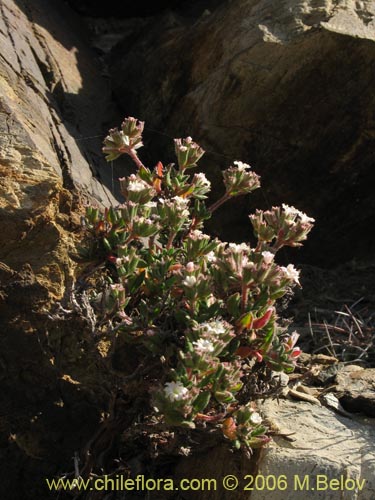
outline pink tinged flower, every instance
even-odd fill
[[[187,396],[189,392],[187,388],[183,386],[184,385],[180,382],[169,382],[165,384],[164,392],[167,398],[171,401],[178,401],[183,400]]]
[[[268,265],[272,263],[274,259],[274,254],[271,252],[267,251],[263,251],[262,253],[263,259],[266,265]]]
[[[195,268],[195,266],[193,262],[189,262],[186,264],[186,268],[187,272],[194,272]]]
[[[210,238],[210,236],[203,233],[202,231],[196,229],[191,231],[190,230],[189,237],[190,238],[195,241],[202,240],[209,240]]]

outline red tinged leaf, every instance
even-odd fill
[[[271,308],[267,310],[267,311],[262,317],[255,320],[254,321],[252,325],[252,328],[255,329],[260,329],[264,327],[270,320],[273,314],[274,310],[275,309]]]
[[[157,176],[158,176],[154,181],[154,188],[158,194],[159,193],[161,192],[161,182],[163,175],[163,164],[159,161],[157,164],[156,168]]]
[[[162,177],[163,175],[163,164],[159,161],[156,167],[157,169],[157,173],[159,177]]]
[[[293,348],[292,352],[288,355],[292,358],[298,358],[302,353],[301,349],[297,347],[295,348]]]

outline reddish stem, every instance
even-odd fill
[[[222,197],[210,206],[208,210],[212,213],[224,203],[230,199],[232,197],[226,193],[222,196]]]
[[[126,152],[132,159],[138,168],[139,169],[143,167],[144,168],[146,168],[141,161],[138,156],[135,150],[130,148]]]
[[[241,304],[242,310],[244,313],[247,305],[248,293],[248,287],[247,285],[243,283],[241,289]]]

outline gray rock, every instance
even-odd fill
[[[264,415],[269,421],[275,432],[274,441],[266,450],[257,472],[266,478],[273,476],[277,479],[282,477],[286,479],[287,488],[282,492],[279,487],[271,491],[273,480],[268,480],[269,487],[255,489],[251,496],[251,500],[277,500],[284,498],[291,500],[303,498],[337,500],[345,499],[356,500],[372,500],[375,495],[375,421],[371,419],[352,420],[340,415],[325,407],[320,407],[303,402],[294,402],[280,399],[279,404],[275,401],[267,401],[261,407]],[[281,435],[277,433],[288,435],[287,439]],[[262,487],[262,479],[258,484]]]

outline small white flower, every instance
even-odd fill
[[[182,210],[187,208],[188,204],[189,204],[189,200],[185,198],[178,196],[176,196],[171,199],[175,202],[175,205],[177,208]]]
[[[179,401],[183,399],[187,396],[189,391],[188,390],[181,382],[169,382],[165,384],[164,392],[165,392],[167,398],[171,401]]]
[[[121,266],[123,262],[124,261],[120,258],[116,258],[116,266]]]
[[[250,420],[252,424],[256,425],[261,424],[262,420],[262,419],[259,413],[255,412],[253,412],[250,417]]]
[[[214,346],[212,342],[208,340],[204,339],[200,339],[195,342],[193,342],[194,347],[195,345],[196,350],[203,353],[205,352],[209,353],[214,351]]]
[[[197,282],[197,278],[194,276],[188,276],[182,281],[182,285],[186,286],[186,287],[190,288],[194,287]]]
[[[284,275],[284,277],[288,279],[289,280],[293,281],[298,284],[300,284],[299,281],[299,276],[300,272],[292,265],[294,264],[290,264],[286,267],[282,267],[280,268]]]
[[[274,254],[271,252],[267,251],[263,251],[262,254],[264,262],[268,265],[272,263],[274,259]]]
[[[315,222],[315,219],[307,216],[306,214],[292,206],[289,206],[283,203],[282,207],[284,211],[287,216],[295,217],[299,217],[301,222],[304,223],[311,223]]]
[[[188,148],[185,146],[182,145],[178,147],[179,151],[184,152],[186,152]]]
[[[240,171],[243,171],[247,169],[251,168],[250,165],[247,164],[243,162],[239,161],[234,161],[233,163],[238,167],[236,168]]]
[[[136,180],[134,181],[130,181],[127,187],[128,191],[138,192],[148,188],[148,186],[144,181],[140,180]]]
[[[213,263],[217,261],[217,258],[214,251],[210,251],[206,256],[208,261],[209,262]]]

